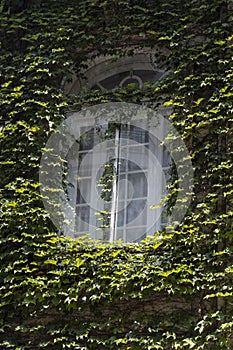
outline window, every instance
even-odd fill
[[[138,52],[133,56],[127,56],[121,57],[116,60],[112,56],[104,57],[97,57],[89,62],[89,68],[83,72],[84,78],[77,78],[75,74],[74,74],[72,83],[68,83],[63,82],[65,93],[76,93],[84,89],[112,89],[118,86],[124,86],[130,83],[137,83],[140,88],[145,81],[157,81],[163,77],[166,74],[164,70],[160,69],[156,62],[156,52],[148,51],[147,53],[143,52]],[[166,56],[167,52],[162,53]]]
[[[154,205],[159,203],[165,194],[170,158],[165,148],[160,145],[160,141],[150,132],[153,128],[149,120],[142,118],[132,121],[117,122],[109,121],[95,126],[92,119],[85,118],[76,125],[80,138],[71,149],[68,156],[70,189],[69,196],[73,202],[76,214],[74,236],[77,237],[89,233],[93,238],[108,241],[122,240],[126,242],[138,242],[147,236],[165,227],[168,222],[163,208],[149,209]],[[133,83],[141,87],[145,81],[157,81],[165,74],[160,70],[154,70],[145,54],[138,54],[136,58],[129,57],[124,64],[120,62],[108,64],[104,61],[89,69],[86,74],[88,80],[84,83],[91,89],[113,89],[119,86],[124,86]],[[166,132],[165,125],[161,125],[162,134]],[[78,86],[74,84],[70,89],[74,91]]]

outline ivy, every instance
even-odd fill
[[[232,151],[233,74],[232,65],[232,1],[214,0],[202,0],[186,2],[178,0],[160,1],[118,0],[110,1],[75,0],[65,1],[12,1],[1,2],[1,33],[0,94],[1,104],[0,127],[0,206],[0,256],[1,260],[0,315],[0,348],[5,349],[165,349],[232,349],[232,231],[233,204]],[[144,100],[154,109],[166,96],[164,105],[172,108],[171,121],[182,136],[190,153],[195,171],[192,201],[186,216],[178,227],[170,233],[162,232],[162,240],[148,238],[141,244],[124,244],[120,242],[110,245],[84,238],[76,240],[59,235],[42,204],[39,180],[39,164],[47,139],[69,112],[80,110],[84,107],[109,102],[131,102],[139,104]],[[65,95],[63,89],[64,76],[70,82],[74,73],[79,78],[90,60],[103,55],[133,55],[137,48],[157,48],[158,65],[169,72],[158,84],[146,83],[141,90],[133,86],[119,88],[112,91],[83,91],[76,95]],[[172,207],[177,195],[176,174],[174,169],[168,199],[168,209]]]

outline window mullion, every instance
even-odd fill
[[[120,166],[119,168],[120,154],[120,127],[116,127],[115,134],[115,145],[114,149],[115,155],[114,165],[115,173],[113,177],[112,199],[111,207],[110,226],[110,242],[112,242],[116,239],[117,231],[117,226],[118,206],[118,202],[119,184]]]

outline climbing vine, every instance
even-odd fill
[[[224,349],[232,349],[232,271],[232,221],[233,211],[232,146],[233,78],[232,51],[232,0],[160,1],[118,0],[21,1],[12,0],[1,2],[1,66],[0,165],[1,169],[0,188],[1,267],[0,308],[0,348],[5,349]],[[179,226],[160,240],[146,240],[141,244],[105,244],[84,238],[78,240],[59,236],[43,206],[39,180],[39,164],[47,139],[70,111],[101,103],[123,101],[139,104],[146,98],[152,107],[161,102],[161,95],[165,106],[172,107],[171,121],[184,140],[192,158],[195,184],[191,204],[186,216]],[[157,84],[145,84],[141,90],[131,85],[110,91],[83,91],[74,96],[64,94],[62,82],[71,80],[74,72],[79,78],[90,60],[103,55],[132,55],[137,48],[152,48],[157,48],[157,64],[163,67],[165,63],[168,75]],[[171,207],[177,192],[177,186],[173,181],[169,194]]]

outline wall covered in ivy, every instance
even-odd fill
[[[27,1],[1,1],[1,65],[0,164],[1,169],[0,186],[1,269],[0,280],[0,349],[146,349],[232,349],[232,295],[232,232],[233,203],[232,155],[233,69],[232,0],[198,0],[190,1],[172,0],[145,1],[133,0]],[[44,207],[39,189],[39,164],[47,139],[70,111],[106,102],[132,102],[138,104],[145,98],[154,106],[162,100],[165,106],[172,107],[171,121],[182,136],[191,156],[194,169],[194,188],[191,205],[183,221],[160,241],[148,240],[141,244],[105,244],[59,236]],[[85,90],[76,95],[64,94],[62,81],[72,79],[74,72],[78,78],[90,60],[103,55],[131,55],[138,49],[157,48],[158,64],[163,66],[165,51],[167,76],[157,84],[145,84],[142,89],[130,86],[102,92]],[[170,186],[168,211],[172,206],[178,190],[175,178]]]

